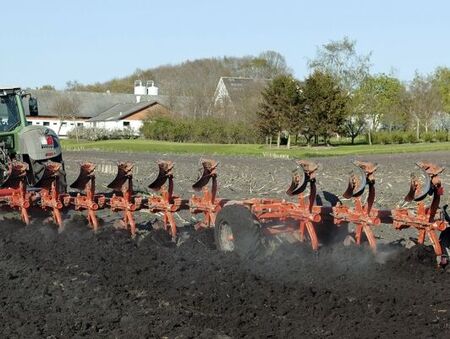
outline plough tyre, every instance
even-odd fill
[[[263,236],[260,223],[252,212],[245,206],[241,204],[231,204],[223,207],[217,215],[214,231],[214,237],[217,248],[223,251],[235,251],[240,257],[249,258],[255,256],[261,253],[264,249],[262,240]]]

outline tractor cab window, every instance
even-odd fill
[[[7,95],[5,96],[0,96],[0,132],[7,132],[13,130],[20,122],[19,110],[18,107],[15,95]]]

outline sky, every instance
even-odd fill
[[[99,0],[32,0],[10,1],[0,0],[1,7],[0,54],[0,84],[34,88],[48,84],[64,90],[67,81],[77,81],[85,84],[104,81],[129,75],[138,68],[144,69],[196,59],[212,57],[257,55],[262,51],[275,50],[283,55],[296,76],[300,79],[308,75],[307,61],[315,56],[318,47],[333,40],[339,40],[346,36],[357,42],[357,51],[362,54],[372,53],[372,73],[391,73],[404,81],[411,80],[416,70],[422,73],[431,73],[438,66],[450,66],[450,1],[440,0],[419,1],[381,0],[371,2],[346,0],[296,1],[281,0],[235,1],[193,0],[189,1]]]

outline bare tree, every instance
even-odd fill
[[[316,58],[308,60],[308,65],[311,70],[318,70],[323,73],[330,74],[336,78],[343,90],[350,92],[354,91],[366,78],[369,74],[371,63],[370,64],[371,53],[365,54],[359,54],[356,50],[356,40],[351,40],[347,37],[345,37],[341,40],[333,41],[323,45],[317,49]]]
[[[432,75],[421,75],[417,71],[409,89],[411,96],[412,113],[417,122],[416,129],[417,136],[419,137],[420,125],[424,126],[424,131],[427,132],[431,124],[434,115],[442,109],[442,102],[438,87],[437,86]]]
[[[79,114],[81,105],[81,100],[75,96],[62,95],[56,99],[51,108],[57,115],[60,122],[58,133],[59,134],[64,121],[70,120],[75,121]],[[75,126],[76,137],[78,143],[78,128],[79,127]]]

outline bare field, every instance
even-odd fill
[[[418,245],[409,249],[389,243],[409,238],[414,232],[397,232],[387,225],[381,225],[376,232],[381,244],[382,258],[373,256],[367,248],[345,247],[340,244],[321,248],[317,257],[309,248],[296,244],[285,244],[271,255],[244,261],[232,253],[221,253],[211,244],[211,231],[193,232],[188,226],[177,244],[172,243],[165,234],[155,230],[142,231],[132,240],[126,232],[112,228],[113,217],[105,217],[106,223],[96,235],[89,230],[84,219],[71,214],[64,231],[59,234],[54,226],[36,220],[27,228],[15,219],[2,219],[0,230],[0,331],[3,337],[50,338],[85,337],[160,338],[270,338],[329,337],[367,338],[394,337],[450,337],[450,271],[436,270],[432,248]],[[450,152],[327,158],[316,159],[321,166],[318,175],[319,188],[339,195],[345,190],[353,158],[380,163],[377,175],[378,208],[392,208],[401,202],[409,187],[409,178],[416,161],[428,160],[450,167]],[[112,153],[98,152],[65,152],[68,183],[76,179],[80,162],[92,161],[98,164],[98,191],[106,191],[105,187],[114,177],[116,161],[129,160],[136,162],[136,189],[149,194],[147,187],[157,174],[156,159],[172,159],[175,163],[175,191],[187,199],[193,192],[190,187],[197,177],[199,156]],[[284,197],[294,164],[291,160],[220,156],[214,158],[219,161],[219,196],[234,199],[254,197]],[[143,228],[155,217],[143,212],[139,217]],[[445,188],[449,186],[450,175],[444,172],[442,177]],[[179,215],[180,227],[189,222],[186,215]],[[449,201],[448,195],[444,195],[443,204]]]

